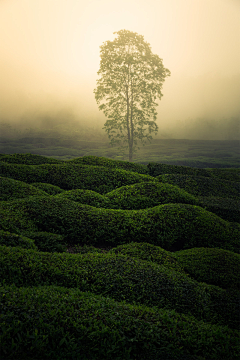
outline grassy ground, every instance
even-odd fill
[[[143,147],[135,154],[134,161],[139,163],[158,162],[179,165],[184,165],[203,168],[210,167],[240,167],[239,152],[239,141],[215,141],[193,140],[159,139],[154,139],[151,144],[148,144]],[[27,138],[15,140],[0,139],[0,153],[10,154],[17,153],[29,153],[53,157],[57,159],[68,160],[77,157],[90,155],[101,156],[117,160],[127,160],[127,156],[121,155],[118,148],[111,148],[108,142],[94,141],[66,141],[55,139],[57,141],[47,141],[41,138]]]

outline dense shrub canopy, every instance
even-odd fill
[[[78,289],[70,289],[57,286],[45,286],[28,288],[11,286],[0,287],[0,298],[2,306],[1,327],[3,331],[1,338],[1,343],[4,356],[9,357],[13,354],[18,354],[18,359],[60,359],[78,358],[85,360],[139,359],[144,360],[162,359],[167,360],[200,360],[205,359],[238,360],[238,353],[239,338],[237,333],[225,327],[207,324],[185,315],[172,311],[133,305],[116,301],[107,297],[79,291]]]
[[[4,245],[14,247],[19,247],[28,249],[32,249],[36,250],[38,249],[33,240],[22,235],[14,234],[6,231],[0,230],[0,245]]]
[[[212,196],[208,197],[199,197],[199,204],[207,210],[216,214],[223,219],[224,219],[231,222],[240,222],[240,200],[230,199],[232,198],[220,197],[215,197]]]
[[[106,196],[111,202],[115,207],[123,209],[134,210],[149,208],[162,204],[175,203],[183,203],[187,204],[198,205],[199,201],[192,195],[183,190],[176,186],[161,183],[153,182],[149,182],[145,183],[139,183],[122,187],[121,187],[106,194]]]
[[[50,196],[44,196],[18,200],[7,203],[0,203],[0,214],[4,215],[1,225],[3,230],[18,233],[25,231],[45,231],[63,235],[68,243],[73,243],[93,245],[108,244],[112,246],[127,243],[132,241],[152,243],[170,251],[202,246],[207,247],[221,247],[228,250],[239,252],[240,225],[227,222],[215,215],[197,206],[185,204],[166,204],[143,210],[113,210],[93,207],[68,200]]]
[[[204,284],[200,284],[182,272],[172,270],[164,266],[118,254],[111,254],[89,253],[88,256],[64,254],[33,252],[35,251],[16,248],[1,247],[0,260],[2,268],[2,277],[8,285],[14,283],[19,286],[56,285],[71,288],[77,288],[82,291],[87,291],[108,296],[118,301],[125,301],[132,303],[144,304],[148,306],[156,306],[157,308],[174,309],[179,312],[192,315],[198,319],[234,328],[238,328],[238,310],[239,292],[228,293],[219,288]]]
[[[176,174],[164,174],[166,175],[161,175],[156,178],[161,182],[179,186],[179,187],[184,189],[191,194],[198,196],[214,196],[226,198],[240,199],[240,183],[216,178],[210,178],[199,176],[186,175]]]
[[[240,244],[239,169],[197,169],[181,166],[158,164],[141,165],[92,156],[88,156],[68,161],[62,161],[29,154],[0,155],[0,302],[1,306],[0,327],[1,356],[5,359],[99,360],[141,360],[238,360],[240,352],[239,344]]]
[[[118,187],[126,185],[133,184],[138,182],[155,181],[153,177],[124,170],[118,169],[108,168],[101,166],[82,165],[65,163],[61,164],[27,165],[19,165],[0,162],[0,175],[29,183],[46,182],[66,190],[77,189],[84,189],[96,191],[101,194],[106,193]]]
[[[145,165],[132,163],[132,162],[118,160],[114,160],[102,157],[92,156],[84,156],[80,158],[77,158],[67,161],[67,163],[81,164],[86,165],[103,166],[109,168],[122,169],[124,170],[136,172],[140,174],[148,174],[148,167]]]
[[[183,268],[178,261],[174,255],[174,254],[159,247],[148,243],[141,243],[131,242],[133,243],[118,246],[113,248],[110,253],[120,254],[139,259],[153,262],[159,265],[163,265],[173,270],[183,272]]]
[[[51,184],[45,183],[38,182],[34,183],[31,183],[31,185],[37,188],[42,190],[46,193],[50,195],[56,195],[60,193],[64,192],[64,190],[57,186]]]
[[[37,196],[46,195],[48,194],[44,191],[35,187],[24,182],[5,177],[0,177],[0,201],[7,201],[16,199],[21,198],[26,198],[30,196]]]
[[[240,255],[226,250],[214,248],[193,248],[191,249],[183,250],[175,253],[174,255],[177,257],[178,261],[183,267],[190,276],[200,282],[204,282],[215,285],[219,286],[222,288],[234,288],[240,290]]]
[[[113,208],[112,203],[107,197],[96,192],[91,190],[76,189],[74,190],[65,191],[58,195],[57,198],[62,199],[66,199],[95,207],[100,208]]]
[[[54,164],[63,163],[61,162],[63,161],[52,158],[39,155],[35,155],[28,153],[24,154],[10,154],[12,155],[6,154],[0,154],[0,161],[3,161],[8,163],[19,164],[31,165],[50,164]]]
[[[148,164],[149,174],[154,177],[163,174],[178,174],[196,176],[202,176],[209,177],[211,176],[210,172],[206,169],[202,169],[194,168],[186,166],[173,165],[154,163],[150,163]]]

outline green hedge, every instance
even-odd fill
[[[33,239],[39,251],[46,252],[62,252],[66,251],[66,245],[64,239],[65,238],[61,235],[47,232],[35,232],[27,231],[23,233],[26,234],[29,238]]]
[[[111,202],[113,206],[120,209],[135,210],[149,208],[154,207],[161,204],[174,203],[183,203],[187,204],[198,205],[199,201],[194,196],[179,188],[179,187],[168,184],[159,183],[155,182],[149,182],[145,183],[139,183],[131,185],[124,186],[110,192],[105,195]]]
[[[200,360],[204,359],[221,360],[237,360],[239,356],[239,334],[225,327],[220,327],[196,321],[192,318],[171,311],[152,309],[145,307],[120,303],[108,298],[81,292],[76,289],[69,289],[53,286],[27,288],[5,287],[0,288],[1,309],[2,315],[0,319],[2,331],[0,336],[3,358],[24,360],[31,359],[92,360],[104,359],[109,360],[155,360],[159,359],[170,360]]]
[[[230,168],[226,169],[218,168],[196,168],[187,166],[175,165],[156,163],[149,163],[147,166],[149,171],[149,175],[156,177],[156,176],[166,174],[176,174],[196,176],[212,177],[235,182],[240,182],[240,168]]]
[[[147,182],[145,183],[140,183],[124,186],[105,194],[105,196],[93,191],[89,190],[76,189],[74,190],[66,191],[58,195],[57,197],[63,199],[67,199],[84,204],[100,208],[117,209],[122,209],[135,210],[148,208],[167,203],[185,203],[197,205],[199,202],[197,198],[176,186],[152,182]]]
[[[66,245],[64,241],[64,237],[61,235],[45,232],[38,232],[24,231],[22,235],[11,233],[7,231],[0,230],[0,244],[13,247],[19,247],[29,249],[38,250],[44,252],[66,252]]]
[[[29,153],[23,154],[18,154],[14,153],[16,154],[1,154],[0,161],[1,161],[14,164],[36,165],[47,164],[58,164],[63,162],[61,161],[53,158],[41,156],[42,155],[34,155]]]
[[[225,220],[233,222],[240,222],[240,200],[236,200],[228,198],[218,197],[199,197],[200,205],[206,209],[207,210],[214,213]]]
[[[215,176],[222,179],[231,181],[235,182],[239,182],[240,180],[240,169],[238,168],[231,168],[227,169],[217,168],[210,168],[212,169],[207,169],[211,175],[211,176]]]
[[[60,164],[28,165],[24,165],[8,164],[0,161],[0,175],[12,178],[29,183],[44,182],[58,186],[64,190],[79,189],[83,189],[92,190],[102,194],[109,192],[116,188],[126,185],[128,185],[139,182],[156,181],[153,177],[128,171],[98,166],[80,165],[68,163]]]
[[[149,174],[148,168],[146,165],[138,164],[126,161],[114,160],[103,157],[99,157],[90,155],[89,156],[85,156],[78,158],[73,159],[66,161],[66,163],[70,163],[86,165],[103,166],[109,168],[121,169],[134,172],[141,174]]]
[[[1,279],[7,284],[15,284],[19,286],[31,286],[54,285],[63,286],[69,288],[77,288],[82,291],[88,291],[110,297],[118,301],[126,301],[130,303],[143,304],[147,306],[170,309],[174,309],[179,312],[192,315],[198,319],[221,325],[225,325],[234,328],[239,329],[239,292],[228,291],[205,284],[200,284],[183,273],[169,269],[164,266],[122,255],[93,253],[87,255],[79,255],[37,252],[36,251],[1,246],[0,260],[2,272]]]
[[[190,276],[200,282],[207,282],[205,283],[216,285],[226,289],[229,288],[234,288],[240,290],[240,255],[226,250],[221,249],[207,248],[194,248],[173,253],[177,258],[179,262]]]
[[[109,250],[105,248],[97,248],[91,245],[82,245],[84,246],[78,245],[74,245],[74,244],[70,246],[69,246],[66,252],[70,253],[71,254],[80,254],[84,255],[90,253],[107,253]]]
[[[65,191],[60,194],[59,193],[56,197],[60,199],[70,200],[73,201],[99,208],[106,208],[110,209],[113,208],[112,202],[105,196],[91,190],[75,189],[73,190]]]
[[[216,178],[209,178],[201,176],[197,176],[174,174],[164,174],[166,175],[161,175],[156,178],[161,182],[166,183],[178,186],[194,196],[202,196],[206,197],[213,196],[227,198],[232,198],[238,200],[240,199],[240,183],[236,182],[229,181]]]
[[[51,195],[56,195],[61,193],[65,191],[64,190],[57,186],[46,183],[37,182],[35,183],[31,183],[31,185],[37,188],[42,190],[48,194]]]
[[[161,247],[166,250],[175,251],[195,247],[219,247],[239,253],[240,224],[230,223],[223,220],[217,216],[197,206],[185,204],[167,204],[144,210],[113,210],[93,207],[50,196],[45,196],[0,203],[0,215],[2,215],[2,221],[0,225],[3,230],[20,234],[24,231],[45,231],[62,235],[68,243],[75,243],[81,245],[107,245],[114,246],[131,242],[147,242]]]
[[[0,201],[8,201],[20,198],[25,198],[31,196],[36,196],[47,195],[47,193],[35,187],[24,182],[5,177],[0,177]]]
[[[161,248],[162,247],[155,246],[151,244],[146,243],[142,243],[132,242],[133,243],[118,246],[110,250],[109,253],[126,255],[130,257],[153,262],[159,265],[163,265],[170,269],[177,271],[184,272],[182,267],[179,263],[174,254]]]
[[[24,154],[0,154],[0,161],[10,163],[30,165],[53,164],[62,164],[64,163],[102,166],[109,168],[116,168],[136,172],[142,174],[150,174],[151,176],[155,176],[163,174],[180,174],[213,177],[217,177],[222,179],[234,181],[240,181],[240,169],[231,168],[229,169],[220,169],[216,168],[206,169],[202,169],[185,166],[173,165],[157,163],[150,163],[147,165],[132,163],[127,161],[113,160],[105,157],[89,156],[85,156],[65,161],[60,160],[53,158],[28,153]]]
[[[22,235],[14,234],[6,231],[0,230],[0,245],[4,245],[14,247],[19,247],[29,249],[37,250],[37,247],[32,239],[26,237]]]
[[[210,172],[206,169],[202,169],[189,167],[187,166],[173,165],[157,163],[149,163],[147,166],[149,171],[149,175],[156,177],[157,176],[164,174],[180,174],[185,175],[200,176],[209,177],[211,176]]]
[[[239,253],[240,238],[239,209],[239,169],[197,169],[159,164],[146,166],[91,156],[64,162],[29,154],[9,155],[0,155],[0,173],[6,179],[0,190],[5,197],[0,204],[0,252],[1,260],[0,281],[5,284],[1,291],[0,341],[6,358],[29,360],[47,358],[67,360],[85,359],[180,360],[239,359],[239,332],[230,329],[239,329]],[[69,252],[73,249],[79,254],[56,253],[66,251],[65,241]],[[7,287],[13,283],[19,286],[29,286],[29,289]],[[151,170],[154,176],[160,171],[161,176],[154,177],[143,175]],[[226,219],[236,223],[224,221],[213,212]],[[118,209],[139,209],[144,206],[145,210],[122,210]],[[188,248],[196,249],[177,251]]]

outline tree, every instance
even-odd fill
[[[106,41],[100,48],[100,68],[98,72],[99,78],[97,81],[97,87],[94,91],[96,100],[99,106],[107,118],[104,127],[112,145],[118,144],[123,148],[128,148],[129,152],[129,160],[131,162],[139,140],[144,144],[152,139],[152,133],[157,133],[158,127],[155,121],[157,116],[156,107],[157,107],[156,98],[160,99],[163,95],[161,91],[163,83],[166,77],[170,75],[170,71],[163,66],[162,60],[159,56],[152,53],[150,44],[144,41],[144,37],[128,30],[121,30],[113,34],[119,35],[112,41]]]

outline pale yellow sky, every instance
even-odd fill
[[[79,119],[90,118],[104,122],[103,116],[98,110],[94,97],[93,90],[96,85],[97,72],[99,67],[99,46],[105,41],[114,39],[113,32],[124,29],[140,33],[152,47],[152,51],[160,56],[172,75],[168,78],[163,86],[163,97],[158,108],[158,123],[168,125],[187,119],[204,116],[214,118],[235,116],[240,113],[240,0],[77,0],[0,0],[0,119],[20,118],[29,111],[47,111],[63,108],[71,109]]]

